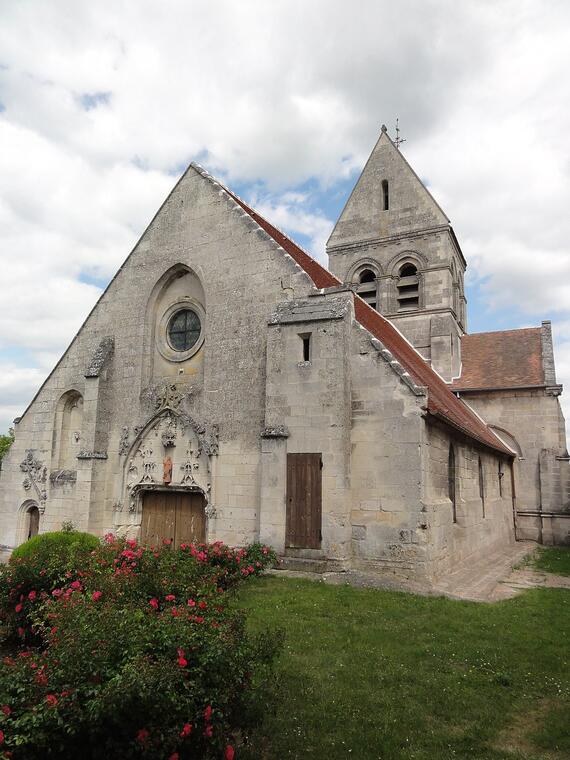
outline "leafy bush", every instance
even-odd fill
[[[62,584],[80,568],[85,566],[91,553],[100,546],[98,538],[90,534],[78,532],[50,532],[33,537],[15,549],[12,554],[8,565],[0,567],[0,616],[4,621],[8,637],[18,636],[22,639],[22,631],[28,622],[26,618],[27,610],[32,603],[41,598],[42,592],[49,594],[55,588]]]
[[[32,639],[39,645],[5,661],[0,674],[0,737],[14,758],[132,757],[163,758],[233,758],[234,736],[246,727],[260,710],[258,683],[263,681],[279,647],[279,636],[265,634],[254,638],[246,633],[243,616],[230,607],[228,590],[273,562],[273,554],[269,549],[257,545],[237,551],[222,544],[188,546],[174,552],[167,546],[152,550],[108,536],[106,542],[83,555],[84,563],[73,572],[65,570],[66,583],[12,598],[25,625],[23,638]]]
[[[77,556],[82,557],[86,552],[98,547],[100,542],[96,536],[89,534],[68,529],[55,532],[50,532],[34,536],[14,549],[10,558],[11,564],[21,560],[33,560],[37,563],[46,563],[56,571],[67,570],[68,563],[73,561]]]

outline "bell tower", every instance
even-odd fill
[[[330,271],[347,284],[352,285],[358,294],[393,323],[445,380],[449,381],[461,373],[460,339],[466,328],[466,302],[464,294],[464,275],[466,263],[449,220],[393,142],[383,125],[381,134],[326,244]]]

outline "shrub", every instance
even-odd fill
[[[31,538],[13,550],[10,560],[12,564],[20,560],[33,560],[37,563],[45,563],[56,570],[60,570],[68,564],[83,556],[100,544],[99,539],[94,535],[67,528],[61,531],[44,533]]]
[[[233,757],[234,737],[255,718],[261,707],[257,685],[264,680],[279,647],[279,636],[267,634],[253,637],[246,632],[244,617],[230,607],[231,596],[220,584],[231,579],[232,588],[273,561],[271,551],[262,547],[233,550],[222,544],[200,545],[172,551],[167,546],[152,550],[112,537],[85,556],[84,566],[73,573],[67,570],[65,583],[18,602],[32,627],[37,647],[5,660],[0,675],[0,725],[5,744],[14,759],[102,757],[193,758]],[[241,571],[245,556],[249,558],[245,575]]]
[[[49,593],[55,588],[63,583],[80,568],[84,567],[89,563],[90,553],[100,545],[99,539],[90,533],[74,532],[51,532],[35,536],[16,548],[11,555],[8,565],[0,567],[0,614],[6,626],[8,637],[12,637],[28,625],[27,611],[35,602],[40,600],[42,592]]]

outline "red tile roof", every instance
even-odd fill
[[[522,329],[480,333],[463,336],[461,344],[462,370],[460,378],[453,381],[451,388],[459,390],[517,388],[538,386],[542,388],[546,385],[542,360],[542,351],[541,328]]]
[[[360,324],[382,343],[394,356],[409,373],[417,385],[426,387],[428,391],[427,409],[429,413],[481,443],[503,453],[513,454],[477,414],[451,392],[447,384],[427,363],[423,358],[392,324],[355,294],[354,300],[356,317]],[[286,251],[312,279],[318,289],[342,285],[340,281],[290,239],[229,190],[224,188],[227,192],[252,219]]]

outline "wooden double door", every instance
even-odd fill
[[[203,494],[190,492],[149,491],[143,495],[141,534],[141,543],[151,546],[157,546],[162,545],[165,539],[170,540],[173,547],[178,549],[181,543],[197,543],[204,542],[206,537],[205,510],[205,500]]]
[[[320,549],[322,537],[321,531],[322,523],[322,458],[320,453],[292,453],[287,455],[287,472],[286,547],[296,548]]]

